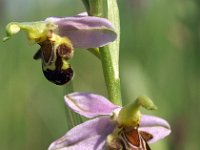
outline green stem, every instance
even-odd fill
[[[100,57],[99,48],[89,48],[88,51],[89,51],[95,56],[99,59],[100,59]]]
[[[70,109],[69,107],[65,107],[66,112],[67,124],[67,130],[69,130],[75,126],[83,122],[83,121],[80,115],[76,113],[71,110]],[[64,94],[68,94],[74,91],[73,88],[73,83],[72,81],[68,84],[67,85],[65,89],[64,87]]]
[[[105,9],[104,4],[104,0],[86,0],[89,2],[89,6],[90,8],[88,12],[89,15],[91,16],[95,16],[102,17],[104,12],[104,7]]]
[[[88,13],[90,9],[89,1],[87,0],[82,0],[83,3],[87,11]]]
[[[99,48],[99,51],[103,69],[104,76],[107,88],[108,96],[111,102],[116,103],[114,104],[122,105],[121,96],[120,82],[119,73],[119,48],[120,32],[119,17],[119,13],[118,9],[117,2],[116,0],[85,0],[85,4],[89,4],[85,5],[89,15],[102,17],[107,18],[111,21],[118,35],[118,37],[116,41],[106,46]],[[89,5],[89,11],[87,8]]]
[[[120,105],[122,105],[121,99],[120,82],[119,76],[116,76],[114,70],[114,68],[112,64],[112,60],[110,59],[112,54],[110,52],[109,46],[105,46],[101,48],[100,47],[100,52],[102,65],[104,76],[106,84],[109,100],[115,104]]]

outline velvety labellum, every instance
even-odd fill
[[[49,41],[51,40],[47,40],[39,44],[41,47],[38,52],[34,55],[34,59],[38,59],[41,58],[42,60],[42,69],[45,77],[51,82],[57,85],[63,85],[67,83],[72,79],[73,75],[73,71],[70,64],[66,61],[71,58],[73,54],[73,50],[64,43],[59,45],[55,46],[55,42]]]
[[[116,149],[123,150],[151,150],[147,142],[154,137],[150,134],[142,131],[138,131],[138,129],[132,128],[121,128],[123,129],[119,130],[117,134],[115,134],[119,136],[115,139],[115,144],[111,145],[108,145],[108,149],[111,150],[118,150]]]
[[[126,141],[126,145],[125,143],[124,145],[128,146],[130,150],[151,150],[147,142],[149,140],[152,138],[153,138],[151,134],[145,133],[147,132],[138,131],[138,129],[124,129],[122,132],[121,136],[123,137],[123,142]]]
[[[52,70],[48,69],[44,70],[43,68],[43,72],[46,78],[51,82],[57,85],[63,85],[70,81],[72,79],[73,75],[73,71],[71,67],[66,68],[68,69],[60,69]]]

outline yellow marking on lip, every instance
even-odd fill
[[[65,70],[67,69],[70,68],[70,66],[68,62],[64,60],[61,61],[63,62],[62,69]]]

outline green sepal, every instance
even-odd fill
[[[140,106],[144,107],[144,108],[149,110],[153,110],[157,109],[157,108],[151,99],[145,96],[141,96],[137,98],[134,102],[127,105],[122,108],[119,113],[118,120],[117,120],[119,125],[131,127],[131,126],[134,127],[138,127],[140,122],[141,114],[140,109],[139,111]]]
[[[11,38],[10,37],[17,33],[21,30],[27,31],[28,37],[31,41],[35,41],[36,43],[43,42],[46,38],[48,34],[49,31],[54,30],[58,27],[54,24],[49,22],[41,21],[37,21],[39,22],[23,22],[21,23],[17,22],[13,22],[9,23],[6,27],[6,32],[7,36],[3,38],[3,42]]]

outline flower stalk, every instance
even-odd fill
[[[82,123],[83,122],[82,117],[78,114],[72,111],[69,107],[65,107],[66,116],[67,122],[67,130],[69,130],[77,125]],[[72,81],[67,85],[65,86],[64,90],[64,94],[68,94],[74,92],[73,83],[73,81]]]
[[[119,14],[118,8],[116,0],[82,0],[87,10],[89,15],[96,16],[98,16],[106,18],[110,21],[111,21],[113,25],[118,36],[116,40],[112,43],[106,46],[101,47],[99,48],[99,52],[103,69],[104,76],[106,84],[108,95],[108,99],[109,97],[110,101],[118,105],[122,105],[121,96],[120,82],[119,73],[119,49],[120,35]],[[111,9],[107,8],[112,8],[112,11]]]

